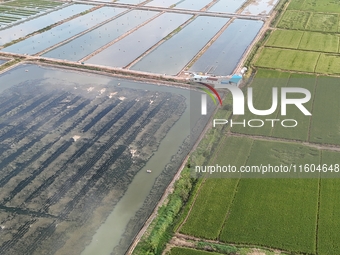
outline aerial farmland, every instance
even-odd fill
[[[0,2],[0,254],[75,254],[90,255],[157,254],[161,255],[280,254],[339,254],[338,186],[340,142],[338,90],[339,60],[339,4],[333,1],[293,0],[100,0],[53,1],[10,0]],[[247,108],[243,117],[233,114],[233,99],[226,89],[219,89],[217,98],[212,95],[207,104],[207,114],[200,114],[201,102],[206,86],[189,81],[192,76],[225,77],[242,71],[243,79],[239,86],[243,92],[252,87],[255,109],[269,109],[272,104],[272,88],[302,88],[311,92],[311,99],[303,105],[310,116],[301,114],[301,109],[288,104],[286,120],[298,123],[292,130],[281,121],[255,128],[251,125],[230,125],[250,119],[260,122],[282,118],[281,106],[265,117],[256,116]],[[196,174],[207,165],[258,166],[262,165],[291,166],[297,171],[290,175],[278,174],[264,175],[235,173],[228,175]],[[225,120],[228,125],[211,125],[214,119]],[[217,104],[220,95],[224,103]]]

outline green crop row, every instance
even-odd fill
[[[305,31],[287,30],[276,30],[271,33],[271,35],[266,43],[266,46],[276,47],[283,48],[296,49],[314,51],[326,52],[339,53],[339,42],[340,36],[335,34]]]
[[[238,244],[256,245],[310,254],[336,254],[340,253],[340,247],[337,242],[339,234],[340,220],[337,216],[340,211],[340,205],[337,201],[337,195],[340,191],[340,179],[298,178],[270,178],[251,178],[242,178],[235,187],[236,179],[207,179],[201,188],[196,200],[186,222],[180,232],[198,237]],[[220,165],[237,164],[236,161],[248,165],[258,165],[262,164],[281,165],[294,164],[298,166],[306,164],[311,165],[325,164],[332,165],[339,164],[340,153],[317,149],[296,143],[287,143],[274,141],[254,140],[247,150],[243,147],[251,141],[240,137],[229,137],[215,154],[223,154],[230,159],[223,161],[222,157],[216,159],[215,163]],[[235,150],[243,152],[242,160],[232,159],[232,155]],[[322,174],[316,171],[316,178]],[[306,177],[304,172],[299,177]],[[319,192],[320,194],[320,211],[319,208]],[[318,224],[318,209],[320,212]],[[249,158],[246,150],[250,151]],[[240,148],[234,145],[242,145]],[[340,173],[334,173],[333,177]]]
[[[291,0],[291,1],[288,7],[289,10],[303,10],[317,12],[339,13],[340,13],[340,3],[339,1],[329,0]]]
[[[289,29],[306,30],[314,31],[331,32],[340,32],[339,21],[339,14],[315,13],[303,11],[287,10],[282,17],[278,25],[279,28]]]
[[[277,121],[273,128],[271,122],[266,122],[264,126],[260,128],[253,128],[248,126],[238,125],[234,125],[231,130],[234,132],[255,135],[269,136],[297,140],[308,141],[316,143],[331,144],[340,144],[340,119],[336,116],[340,116],[340,104],[337,98],[340,93],[339,79],[334,77],[328,77],[303,74],[293,74],[271,70],[259,69],[251,85],[253,88],[253,102],[255,109],[260,109],[265,110],[271,108],[272,102],[272,88],[277,86],[280,97],[280,87],[298,87],[308,89],[311,93],[311,100],[304,104],[307,110],[311,112],[312,116],[305,116],[295,105],[287,105],[287,115],[281,117],[281,108],[279,103],[276,111],[272,114],[262,118],[250,113],[246,106],[245,116],[234,117],[233,121],[240,122],[244,120],[257,119],[295,119],[298,123],[294,130],[284,127]],[[295,94],[290,94],[291,99]],[[338,58],[339,62],[340,69],[340,58]]]

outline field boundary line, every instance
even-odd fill
[[[322,150],[335,151],[340,151],[340,145],[332,144],[323,144],[308,142],[300,140],[289,139],[276,137],[263,136],[259,135],[244,134],[235,132],[231,132],[229,136],[240,137],[248,137],[254,140],[271,141],[275,141],[287,143],[301,144],[303,145]]]
[[[311,18],[314,13],[310,11],[305,11],[299,10],[300,13],[301,11],[304,12],[309,12],[309,16],[306,23],[304,27],[304,30],[307,30],[307,26]]]
[[[220,240],[221,233],[225,227],[226,225],[227,220],[230,213],[230,211],[234,203],[240,183],[242,178],[241,175],[234,189],[234,192],[232,200],[226,212],[222,226],[218,233],[217,240]],[[252,140],[248,155],[247,156],[246,160],[244,161],[244,165],[246,165],[248,161],[250,155],[253,148],[254,140]],[[229,133],[228,136],[229,138],[229,135],[232,133]]]
[[[286,82],[285,87],[288,87],[288,85],[292,75],[292,73],[289,73],[289,76]],[[269,133],[270,137],[272,137],[274,130],[274,126],[275,128],[274,124],[271,128],[270,135]],[[280,111],[278,110],[277,109],[276,120],[278,116]]]
[[[318,237],[319,239],[318,233],[319,225],[320,211],[320,207],[321,189],[321,173],[319,173],[318,188],[318,199],[317,206],[316,223],[316,227],[315,232],[316,230],[315,237],[315,254],[318,255]],[[320,151],[319,164],[321,164],[322,160],[322,150]]]
[[[319,77],[317,76],[316,75],[315,80],[314,93],[314,95],[312,101],[312,105],[311,112],[313,112],[316,95],[316,92],[318,84],[318,81]],[[311,129],[312,123],[313,122],[312,119],[314,118],[310,117],[309,125],[308,129],[308,133],[307,142],[310,142]]]
[[[256,248],[263,249],[274,252],[278,252],[287,254],[291,254],[291,251],[281,249],[272,247],[264,246],[253,244],[232,243],[226,242],[222,242],[217,240],[213,240],[201,238],[193,236],[177,233],[175,233],[173,237],[168,244],[169,246],[169,243],[173,245],[173,247],[180,247],[191,248],[196,250],[200,250],[196,248],[188,245],[188,246],[185,244],[189,244],[189,241],[204,242],[208,243],[213,244],[227,245],[234,246],[237,248]],[[184,242],[174,244],[173,242],[175,238],[184,240]],[[304,254],[307,255],[313,255],[311,254]]]
[[[319,53],[319,54],[318,58],[314,67],[314,73],[316,73],[316,69],[319,61],[322,53]]]
[[[177,229],[176,233],[180,233],[180,231],[183,226],[186,222],[192,210],[192,209],[196,202],[197,198],[200,193],[201,189],[205,182],[206,182],[207,178],[205,178],[200,184],[200,186],[199,186],[195,195],[195,197],[192,203],[192,205],[191,205],[187,214],[183,221]]]
[[[300,48],[299,49],[302,39],[307,31],[302,31],[303,33],[298,44],[297,48],[295,49],[299,50]]]
[[[189,217],[192,210],[196,202],[197,198],[200,193],[202,187],[205,183],[207,179],[206,177],[200,184],[199,188],[198,188],[192,203],[187,214],[182,223],[178,227],[176,232],[178,232],[179,233],[181,229],[186,222]],[[228,136],[223,136],[222,141],[219,143],[218,148],[214,154],[213,159],[212,157],[212,162],[215,162],[217,156],[217,152],[218,152],[220,147],[226,142],[226,137]]]

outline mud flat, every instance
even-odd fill
[[[121,243],[121,251],[130,242],[152,210],[152,206],[164,191],[167,181],[171,179],[180,155],[185,155],[190,149],[187,138],[190,133],[187,125],[191,117],[189,99],[193,100],[192,93],[184,89],[157,85],[80,72],[28,64],[23,64],[0,75],[1,88],[0,93],[0,166],[2,170],[0,174],[0,221],[2,236],[0,243],[0,254],[79,254],[91,242],[93,235],[110,214],[116,215],[110,228],[112,232],[106,232],[114,241],[100,243],[107,248],[113,249],[111,242],[117,244]],[[129,235],[123,235],[128,223]],[[152,174],[146,173],[145,168],[152,168]],[[137,214],[138,220],[132,221]]]

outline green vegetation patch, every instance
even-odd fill
[[[340,254],[340,245],[339,241],[340,237],[340,203],[338,203],[340,191],[340,178],[332,178],[333,179],[322,179],[320,186],[320,203],[318,231],[318,254],[321,255],[336,254]],[[340,152],[324,151],[322,153],[322,164],[339,164]],[[337,175],[339,177],[339,173],[334,173],[333,177]]]
[[[333,77],[318,77],[316,89],[313,109],[310,136],[310,141],[312,142],[332,144],[340,144],[340,102],[339,98],[340,90],[339,78]]]
[[[340,55],[330,54],[321,53],[320,58],[317,64],[315,71],[318,73],[331,74],[335,74],[339,75],[340,73]]]
[[[338,52],[339,44],[339,35],[329,34],[325,33],[311,32],[304,32],[303,36],[302,37],[301,42],[298,48],[301,49],[314,51],[331,52],[337,53]]]
[[[338,13],[340,13],[340,2],[336,0],[305,0],[302,7],[297,7],[302,10],[306,10],[318,12]]]
[[[272,136],[276,137],[307,141],[308,139],[308,133],[310,124],[311,116],[306,116],[294,105],[287,105],[287,115],[281,118],[288,119],[295,119],[298,123],[297,127],[291,128],[284,127],[279,124],[275,125],[272,132]],[[287,87],[295,87],[304,88],[311,92],[312,96],[311,100],[304,104],[303,104],[306,109],[310,112],[312,112],[313,99],[316,83],[316,75],[299,74],[291,74]],[[289,93],[289,98],[301,98],[301,94],[297,94]],[[280,117],[277,118],[280,119]]]
[[[338,14],[315,13],[313,13],[306,26],[306,30],[316,31],[331,32],[337,32],[338,30],[339,18]]]
[[[303,31],[285,30],[276,30],[274,31],[273,31],[268,40],[266,43],[267,46],[269,46],[287,48],[297,49],[299,45],[301,39],[304,33]]]
[[[340,178],[334,179],[321,179],[320,208],[319,214],[318,237],[318,254],[321,255],[336,254],[340,254],[340,245],[339,241],[340,237],[340,203],[334,202],[339,200],[340,187]],[[339,158],[339,153],[332,153]]]
[[[263,67],[273,68],[298,71],[314,72],[315,67],[320,53],[312,52],[308,52],[295,50],[281,49],[268,48],[264,48],[255,64],[256,66]]]
[[[302,10],[302,7],[305,0],[291,0],[287,9],[290,10]]]
[[[223,224],[234,194],[238,179],[219,178],[217,179],[207,179],[200,190],[200,191],[187,220],[180,231],[182,233],[208,239],[216,240],[218,236]]]
[[[253,105],[255,109],[260,110],[266,110],[271,108],[272,104],[272,88],[276,86],[280,92],[280,87],[284,87],[286,86],[290,76],[290,73],[276,71],[270,70],[259,69],[256,74],[255,78],[250,86],[253,88]],[[253,128],[246,125],[246,128],[242,125],[233,125],[232,130],[233,132],[249,134],[258,135],[270,136],[272,129],[271,122],[267,122],[263,127],[259,128]],[[251,113],[248,109],[248,107],[245,107],[245,116],[234,116],[233,121],[237,122],[241,122],[245,120],[256,119],[276,119],[279,112],[279,106],[275,112],[269,115],[265,116],[258,116]]]
[[[220,178],[222,179],[207,179],[201,188],[189,216],[187,220],[180,231],[185,234],[193,235],[197,237],[201,237],[209,239],[217,239],[226,217],[226,214],[234,196],[235,189],[239,179]],[[242,138],[228,137],[218,151],[216,157],[214,164],[215,166],[217,164],[221,166],[230,164],[231,165],[239,166],[244,165],[251,147],[252,140],[247,138]],[[232,147],[237,147],[237,150],[228,150]]]
[[[315,241],[318,195],[318,179],[242,179],[227,221],[226,226],[221,235],[221,239],[226,242],[263,245],[269,247],[279,247],[284,250],[311,253],[315,253]]]
[[[307,23],[308,19],[311,14],[310,12],[297,11],[291,10],[287,10],[284,14],[280,21],[278,25],[278,27],[288,29],[304,29]]]
[[[175,247],[171,249],[170,254],[171,255],[220,255],[220,253],[210,252],[197,250],[186,248],[179,247]]]

